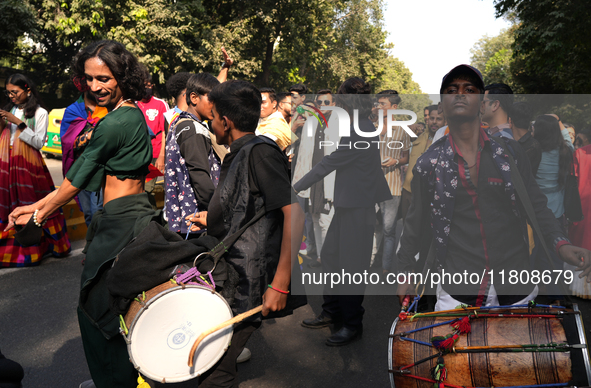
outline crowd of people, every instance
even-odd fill
[[[85,387],[133,387],[138,378],[119,330],[119,317],[110,309],[107,276],[117,254],[153,220],[187,241],[209,235],[221,241],[239,231],[236,241],[226,248],[226,260],[240,276],[231,307],[235,315],[262,304],[262,315],[236,326],[230,347],[213,368],[199,378],[200,387],[229,387],[235,384],[237,359],[244,355],[246,342],[265,317],[301,306],[290,302],[292,270],[360,273],[373,267],[385,278],[392,273],[444,270],[452,273],[506,268],[519,270],[569,268],[587,277],[591,269],[591,128],[578,131],[551,112],[533,118],[534,105],[515,101],[510,86],[499,83],[485,86],[479,70],[463,64],[446,73],[441,86],[441,103],[424,107],[424,121],[411,124],[412,135],[401,126],[388,127],[390,111],[398,108],[403,98],[396,90],[378,91],[368,106],[371,85],[357,76],[344,81],[338,90],[321,89],[314,93],[299,83],[282,92],[227,78],[234,62],[222,48],[223,64],[217,77],[206,73],[176,73],[165,82],[173,106],[154,96],[151,75],[119,42],[102,41],[89,44],[73,60],[72,75],[81,97],[66,109],[61,128],[64,182],[57,191],[41,155],[49,118],[33,82],[23,75],[12,75],[5,84],[10,105],[0,112],[0,262],[3,267],[36,265],[48,252],[61,258],[71,250],[61,207],[75,197],[84,212],[88,230],[78,316],[84,348],[92,379]],[[326,339],[327,346],[344,346],[362,337],[365,284],[349,288],[325,288],[321,313],[300,323],[309,329],[338,325],[339,329]],[[477,306],[520,303],[535,299],[541,290],[533,285],[499,285],[485,276],[480,285],[439,285],[425,307],[442,311],[462,303]],[[565,208],[568,176],[577,176],[582,216],[569,214]],[[569,290],[574,296],[591,297],[589,282],[577,276]],[[359,119],[348,136],[343,136],[338,108]],[[165,208],[158,209],[153,195],[158,176],[164,176]],[[550,286],[543,291],[559,304],[564,298],[564,289]],[[399,147],[351,147],[357,140],[375,144],[395,142]],[[411,284],[398,285],[400,299],[413,293]],[[260,213],[251,228],[240,229]],[[302,258],[301,270],[291,264]]]

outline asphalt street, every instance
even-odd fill
[[[309,296],[307,305],[295,311],[294,315],[281,319],[265,321],[260,329],[252,336],[247,345],[252,350],[252,360],[239,365],[238,376],[241,388],[302,387],[330,387],[349,388],[390,386],[388,370],[388,336],[390,328],[399,311],[397,297],[370,295],[365,300],[364,332],[361,339],[345,347],[327,347],[324,342],[334,328],[311,330],[300,326],[301,320],[320,314],[322,300],[321,296]],[[46,258],[38,267],[0,270],[0,348],[5,356],[20,363],[25,369],[24,388],[77,388],[80,383],[90,378],[83,351],[76,315],[76,310],[83,255],[81,251],[84,242],[77,241],[72,244],[72,252],[66,259]],[[587,328],[591,328],[591,302],[576,298]],[[182,388],[197,386],[192,382],[165,385]],[[50,170],[59,172],[55,160],[49,160]]]

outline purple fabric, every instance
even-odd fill
[[[74,152],[73,148],[75,140],[77,137],[86,126],[87,120],[83,118],[78,117],[73,120],[67,130],[61,138],[62,146],[62,171],[64,176],[75,161],[74,156]]]

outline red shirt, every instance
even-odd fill
[[[162,141],[162,134],[164,130],[164,124],[165,122],[164,113],[169,110],[168,104],[163,100],[152,96],[148,102],[138,101],[137,104],[144,115],[147,124],[157,137],[151,139],[153,150],[153,158],[157,158],[160,152]]]

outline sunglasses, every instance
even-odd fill
[[[4,92],[7,97],[15,96],[15,97],[19,95],[22,91],[13,91],[5,90]]]
[[[331,102],[330,100],[318,100],[320,99],[316,100],[316,105],[321,106],[323,105],[328,106],[332,103]]]

